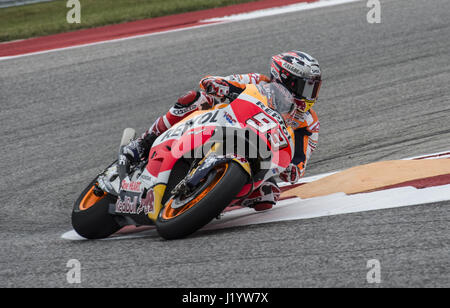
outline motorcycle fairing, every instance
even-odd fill
[[[191,116],[176,124],[156,139],[150,151],[147,165],[143,172],[135,180],[139,181],[141,197],[131,209],[141,206],[142,199],[142,194],[152,193],[153,207],[147,207],[147,217],[152,221],[156,220],[160,211],[163,207],[162,201],[172,169],[177,161],[186,154],[190,153],[210,142],[211,147],[222,141],[214,139],[218,127],[229,131],[247,129],[255,134],[270,146],[274,154],[267,163],[267,168],[257,180],[259,185],[274,175],[278,174],[288,166],[294,154],[294,141],[292,129],[286,127],[280,115],[275,111],[269,108],[266,97],[262,95],[254,85],[248,85],[246,89],[238,98],[228,105],[222,105],[212,110],[194,112]],[[116,208],[120,206],[119,202],[134,201],[136,196],[131,196],[134,192],[121,191]],[[250,164],[240,155],[233,157],[227,157],[237,162],[251,175]],[[275,133],[287,143],[278,148],[274,147],[270,140]],[[209,155],[215,155],[210,160],[217,164],[227,158],[210,150],[204,159]],[[205,170],[205,167],[197,170]],[[264,123],[260,124],[261,118]],[[134,199],[124,199],[128,197]]]

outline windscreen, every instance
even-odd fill
[[[263,85],[262,88],[265,93],[264,93],[268,98],[269,104],[271,108],[277,111],[281,114],[287,114],[291,112],[294,107],[294,98],[290,92],[286,88],[280,84],[275,82],[271,82]]]

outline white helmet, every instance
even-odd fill
[[[271,80],[281,84],[293,95],[295,103],[295,109],[302,113],[306,112],[313,107],[317,100],[321,84],[321,72],[318,61],[306,53],[298,51],[291,51],[272,56],[270,72]]]

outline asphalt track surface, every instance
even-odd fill
[[[395,159],[448,150],[450,141],[450,65],[450,39],[449,0],[382,1],[382,24],[368,24],[366,1],[362,2],[221,25],[15,59],[0,62],[0,171],[0,287],[22,286],[37,287],[69,287],[66,277],[68,259],[79,259],[82,265],[82,286],[185,287],[371,287],[366,280],[368,259],[380,259],[382,283],[375,286],[450,287],[450,202],[297,221],[274,223],[199,233],[185,240],[165,241],[155,236],[128,240],[70,242],[59,237],[70,228],[71,205],[85,185],[114,158],[123,128],[130,126],[142,131],[159,115],[166,111],[180,94],[196,86],[198,80],[205,74],[223,75],[240,72],[267,72],[269,59],[272,54],[291,49],[302,49],[316,56],[323,67],[324,83],[316,110],[321,120],[320,145],[309,166],[308,176],[386,159]]]

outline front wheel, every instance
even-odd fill
[[[171,196],[164,207],[161,211],[155,224],[158,232],[164,239],[175,239],[188,236],[207,224],[224,210],[242,190],[248,179],[248,175],[236,162],[230,161],[213,169],[207,176],[204,181],[190,197],[185,199],[179,197]]]

